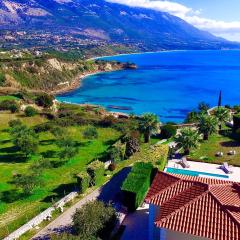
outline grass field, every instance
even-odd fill
[[[72,127],[67,128],[70,135],[77,143],[79,147],[79,153],[71,160],[62,164],[58,157],[59,150],[55,143],[55,138],[49,133],[40,133],[40,145],[38,154],[27,160],[19,151],[18,153],[12,143],[10,135],[6,130],[8,127],[8,121],[15,118],[20,118],[23,122],[29,126],[33,126],[44,122],[47,120],[39,116],[27,118],[19,115],[1,112],[0,115],[0,187],[0,240],[10,232],[19,227],[25,222],[33,217],[46,208],[69,191],[74,190],[76,181],[73,175],[84,169],[87,164],[93,160],[101,157],[108,147],[119,138],[119,134],[116,130],[109,128],[98,128],[98,139],[90,141],[82,138],[82,133],[85,127],[84,126]],[[41,157],[39,155],[43,155],[53,162],[54,168],[44,170],[43,175],[45,186],[35,189],[33,194],[28,197],[22,197],[21,192],[11,183],[14,173],[25,173],[33,162]]]
[[[5,96],[0,96],[0,103],[1,101],[10,100],[18,100],[20,99],[16,97],[11,95],[3,95]]]
[[[240,143],[228,137],[216,134],[211,136],[210,136],[208,141],[206,141],[202,142],[200,147],[196,150],[191,152],[190,157],[193,161],[194,160],[213,163],[222,163],[227,161],[228,162],[233,165],[240,166]],[[233,156],[228,155],[229,150],[234,150],[238,153],[237,154]],[[221,157],[216,157],[216,152],[223,152],[225,156]]]

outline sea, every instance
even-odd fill
[[[158,115],[161,122],[173,122],[180,123],[184,121],[188,112],[197,109],[198,104],[203,101],[213,106],[217,105],[220,91],[222,91],[222,105],[240,105],[240,51],[234,50],[210,51],[207,50],[203,51],[196,50],[192,51],[167,51],[152,53],[147,53],[120,55],[101,58],[107,60],[113,60],[123,62],[129,62],[137,64],[137,70],[123,70],[92,75],[85,78],[79,88],[69,92],[56,96],[59,101],[74,103],[86,103],[95,104],[103,106],[110,111],[140,114],[152,112]]]

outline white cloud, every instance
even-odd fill
[[[238,21],[229,22],[221,21],[216,20],[202,17],[201,16],[202,9],[193,10],[193,9],[181,4],[174,2],[170,1],[154,0],[108,0],[106,1],[124,4],[130,6],[135,6],[153,9],[155,10],[167,12],[171,14],[179,17],[183,19],[193,25],[199,28],[210,32],[216,35],[224,37],[231,40],[235,40],[240,41],[240,22]]]

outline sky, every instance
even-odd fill
[[[115,2],[125,4],[131,6],[136,6],[149,8],[170,13],[183,19],[193,25],[203,30],[206,30],[218,36],[220,36],[230,40],[236,41],[240,41],[240,0],[107,0],[110,2]]]

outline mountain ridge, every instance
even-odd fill
[[[69,34],[73,31],[81,38],[89,38],[137,45],[142,46],[149,50],[174,49],[210,49],[233,48],[238,48],[240,44],[228,41],[196,28],[183,20],[168,13],[137,7],[132,7],[100,0],[28,0],[5,0],[0,3],[0,29],[43,30],[47,30],[60,31],[64,30],[69,32]]]

